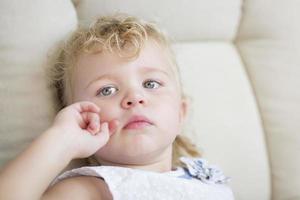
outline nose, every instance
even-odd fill
[[[129,109],[138,105],[144,105],[146,104],[146,100],[144,96],[140,94],[136,94],[136,93],[134,94],[129,94],[125,97],[124,98],[121,103],[121,106],[125,109]]]

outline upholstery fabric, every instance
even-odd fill
[[[268,1],[253,0],[249,1],[245,1],[245,11],[241,23],[236,43],[244,62],[256,95],[265,130],[270,160],[273,197],[274,200],[288,199],[300,199],[300,174],[298,171],[300,164],[299,153],[300,137],[299,133],[300,127],[300,68],[300,27],[299,23],[300,15],[299,11],[300,7],[300,2],[291,0],[283,1]]]
[[[31,0],[27,1],[8,0],[4,1],[0,1],[0,25],[1,29],[0,34],[0,106],[0,165],[2,165],[8,160],[17,155],[36,136],[41,133],[49,126],[54,115],[53,102],[50,91],[47,87],[44,71],[47,60],[48,54],[55,44],[68,34],[77,24],[76,14],[72,2],[65,0],[49,0],[41,1]]]
[[[236,199],[251,200],[277,200],[300,199],[300,175],[298,171],[300,164],[299,154],[300,138],[298,133],[300,129],[300,68],[300,25],[298,21],[299,17],[300,2],[295,0],[230,0],[226,1],[212,0],[187,1],[177,0],[154,1],[88,0],[46,0],[42,1],[32,0],[25,1],[9,0],[1,0],[0,5],[0,161],[1,166],[20,152],[38,135],[50,125],[55,115],[54,104],[50,90],[47,86],[44,70],[51,53],[58,43],[65,38],[80,23],[86,24],[98,16],[117,12],[130,14],[158,23],[175,42],[174,47],[181,73],[184,88],[191,101],[190,114],[184,133],[192,138],[203,153],[204,158],[219,165],[223,169],[225,174],[232,178],[231,185]]]
[[[85,23],[90,21],[100,15],[115,13],[129,13],[133,15],[143,17],[143,19],[153,21],[159,24],[160,27],[165,29],[167,32],[172,33],[171,36],[175,41],[200,40],[208,40],[212,39],[221,40],[234,40],[240,18],[241,6],[242,0],[227,0],[226,3],[218,0],[212,0],[208,1],[204,0],[191,1],[185,0],[182,1],[178,0],[175,1],[171,0],[158,1],[138,0],[140,1],[132,0],[123,1],[121,0],[78,0],[76,5],[79,21]]]
[[[197,145],[202,151],[204,157],[221,166],[225,173],[232,178],[231,184],[235,195],[237,199],[268,199],[270,187],[269,166],[261,122],[253,92],[243,65],[237,52],[235,46],[228,42],[191,42],[187,43],[180,43],[175,45],[178,61],[181,71],[184,88],[187,94],[191,99],[190,117],[186,124],[186,134],[195,139]],[[260,181],[256,180],[259,175]],[[194,79],[190,78],[196,76]]]

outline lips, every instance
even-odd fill
[[[141,115],[135,115],[131,117],[128,121],[123,128],[126,129],[141,129],[147,126],[153,125],[153,122],[146,117]]]

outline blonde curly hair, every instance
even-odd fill
[[[178,68],[175,57],[172,51],[169,39],[166,36],[155,24],[143,21],[134,17],[122,14],[100,17],[87,27],[83,26],[79,27],[63,45],[59,49],[55,58],[55,62],[49,70],[48,75],[50,86],[54,91],[57,104],[57,111],[58,111],[66,106],[71,102],[72,96],[72,76],[73,68],[79,56],[84,53],[100,53],[104,51],[107,51],[128,59],[133,59],[137,57],[148,39],[152,39],[154,41],[166,50],[172,66],[174,66],[176,76],[182,97],[185,98],[181,86]],[[186,136],[178,135],[173,144],[173,166],[180,166],[179,156],[187,156],[192,157],[201,156],[195,145],[192,144]],[[88,160],[91,165],[96,164],[94,159],[91,156]]]

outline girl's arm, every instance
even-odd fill
[[[57,131],[49,129],[37,139],[21,154],[14,160],[7,165],[2,171],[0,175],[0,199],[4,199],[15,200],[19,199],[30,200],[38,200],[51,182],[55,177],[58,174],[67,166],[71,159],[71,155],[68,155],[66,147],[62,142],[62,140],[57,140]]]
[[[0,199],[11,200],[39,200],[47,189],[52,180],[65,168],[72,159],[77,158],[82,158],[90,156],[107,143],[109,138],[108,123],[103,123],[100,130],[99,108],[95,104],[88,102],[79,102],[71,105],[59,112],[55,119],[54,124],[39,137],[22,153],[15,159],[6,165],[0,173]]]

